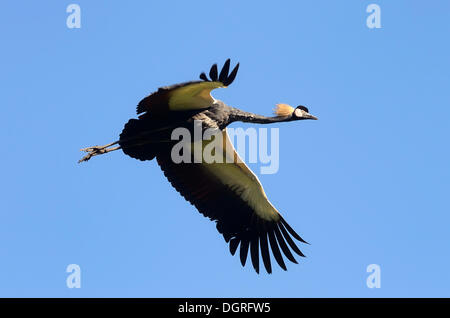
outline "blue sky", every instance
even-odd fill
[[[0,84],[1,148],[0,296],[53,297],[425,297],[450,296],[449,178],[450,88],[449,2],[445,1],[290,1],[281,2],[143,1],[122,2],[100,1],[7,1],[0,6]],[[203,217],[168,184],[155,162],[138,162],[118,152],[79,165],[80,148],[115,141],[125,122],[135,116],[135,105],[143,97],[161,86],[194,79],[216,62],[221,64],[227,57],[242,64],[237,79],[230,88],[214,92],[214,96],[236,107],[267,116],[278,102],[306,105],[321,120],[275,125],[280,128],[280,168],[277,174],[259,176],[269,197],[288,221],[311,245],[301,247],[306,256],[299,265],[289,264],[287,273],[276,269],[272,275],[256,275],[250,267],[241,268],[238,257],[229,256],[228,248],[212,222]],[[66,7],[72,2],[81,5],[81,29],[66,28]],[[66,288],[66,266],[73,263],[81,267],[81,289]],[[382,29],[368,29],[366,8],[371,3],[380,4]],[[381,265],[381,289],[369,289],[366,285],[368,264]]]

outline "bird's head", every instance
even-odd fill
[[[276,105],[275,114],[278,116],[291,116],[290,120],[301,120],[310,119],[317,120],[318,118],[310,114],[307,107],[300,105],[295,108],[289,105],[285,104],[278,104]]]

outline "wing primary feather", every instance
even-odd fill
[[[231,254],[234,255],[237,249],[239,244],[239,240],[236,238],[234,238],[230,240],[230,246],[229,246]]]
[[[261,254],[266,271],[270,274],[272,273],[272,270],[270,256],[267,238],[267,231],[263,230],[260,235],[260,244]]]
[[[231,234],[227,233],[224,233],[223,235],[226,242],[226,243],[230,243],[229,242],[232,237]]]
[[[282,223],[286,228],[291,235],[295,238],[301,242],[306,243],[304,244],[309,244],[309,243],[302,239],[289,225],[284,219],[285,218],[281,217],[281,221]]]
[[[256,235],[252,238],[250,246],[251,258],[253,266],[256,272],[259,274],[259,239],[257,235]]]
[[[275,237],[273,228],[268,231],[268,235],[270,244],[274,257],[278,264],[282,269],[286,271],[287,269],[277,243]]]
[[[219,81],[223,83],[225,82],[228,77],[229,70],[230,64],[230,59],[227,59],[219,75]]]
[[[212,81],[217,81],[218,79],[218,73],[217,64],[215,64],[211,67],[209,75]]]
[[[279,223],[279,226],[284,237],[291,248],[300,256],[305,257],[305,255],[301,252],[292,239],[289,234],[284,227],[282,223]]]
[[[202,72],[199,77],[200,77],[200,79],[204,80],[202,81],[207,81],[208,82],[209,81],[205,73],[203,72]]]
[[[223,83],[225,86],[229,86],[234,80],[237,74],[239,67],[239,63],[237,63],[237,64],[232,71],[228,77]]]
[[[250,242],[246,239],[242,239],[241,241],[240,248],[240,258],[242,266],[245,266],[246,261],[248,253],[249,243]]]
[[[289,249],[282,235],[278,226],[275,226],[274,229],[275,234],[278,242],[283,252],[288,259],[292,262],[296,264],[297,264],[297,261],[296,260]]]

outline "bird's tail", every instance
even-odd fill
[[[160,130],[151,130],[147,121],[140,119],[130,119],[125,125],[123,130],[120,135],[119,143],[124,153],[130,157],[144,161],[154,159],[159,150],[162,137],[164,133],[164,129]]]

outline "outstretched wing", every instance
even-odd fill
[[[201,81],[193,81],[174,85],[160,88],[155,92],[146,97],[140,101],[137,107],[137,114],[146,113],[157,115],[164,115],[171,111],[177,111],[200,110],[208,108],[214,103],[214,99],[210,94],[213,89],[222,87],[226,87],[233,82],[237,73],[239,66],[239,62],[229,75],[230,63],[230,59],[227,59],[219,75],[216,63],[211,67],[210,74],[210,81],[207,77],[205,73],[201,73],[200,77]]]
[[[242,162],[234,148],[225,130],[220,133],[223,141],[222,145],[223,163],[174,163],[170,155],[170,151],[161,152],[157,156],[158,163],[171,184],[181,195],[198,209],[205,216],[216,222],[218,230],[229,244],[230,251],[233,256],[240,245],[240,259],[243,266],[245,266],[249,249],[254,270],[259,273],[259,252],[267,272],[271,273],[270,249],[280,267],[286,270],[286,266],[281,252],[292,262],[297,263],[291,252],[290,248],[299,255],[304,256],[294,242],[293,237],[302,242],[306,243],[286,222],[280,214],[269,201],[256,175]]]

